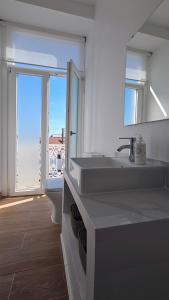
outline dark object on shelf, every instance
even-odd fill
[[[79,232],[78,238],[80,242],[81,243],[83,248],[86,253],[87,251],[87,232],[85,227],[83,227]]]
[[[84,226],[83,228],[81,228],[78,235],[79,243],[79,253],[81,261],[83,267],[85,272],[86,272],[86,260],[87,244],[87,232]]]
[[[78,221],[78,220],[82,220],[82,218],[78,209],[77,205],[75,203],[71,205],[71,213],[74,218]]]
[[[84,227],[83,221],[77,206],[76,204],[72,204],[71,207],[71,222],[73,231],[76,237],[78,238],[78,234],[80,230],[80,229]]]

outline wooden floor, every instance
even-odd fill
[[[51,211],[50,203],[47,197],[44,196],[40,197],[25,197],[1,200],[0,203],[0,300],[68,300],[67,289],[65,277],[63,261],[60,238],[60,226],[52,224],[50,219]]]

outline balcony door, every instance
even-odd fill
[[[68,63],[67,78],[67,128],[66,161],[66,165],[67,169],[69,166],[69,162],[70,158],[74,158],[82,155],[83,142],[83,118],[84,114],[83,99],[83,90],[84,92],[83,85],[83,74],[80,73],[76,67],[72,60]]]
[[[43,193],[43,189],[46,173],[46,165],[47,125],[48,107],[47,103],[48,77],[45,73],[33,70],[15,69],[16,68],[9,70],[9,110],[8,114],[9,118],[8,162],[8,194],[12,196],[19,195],[39,194]]]
[[[81,73],[77,69],[71,60],[68,64],[67,76],[67,80],[64,71],[58,84],[59,73],[57,72],[28,69],[13,67],[8,70],[8,88],[9,92],[8,99],[8,151],[7,155],[8,159],[8,195],[12,196],[23,195],[31,195],[44,193],[45,182],[47,178],[51,177],[50,167],[51,167],[49,158],[50,154],[50,150],[49,139],[51,139],[53,148],[53,140],[59,142],[59,157],[62,150],[64,151],[64,135],[63,130],[65,126],[60,122],[60,116],[63,121],[65,109],[63,107],[65,102],[63,101],[65,97],[56,91],[60,87],[64,88],[64,93],[66,93],[66,81],[67,81],[67,106],[66,129],[66,152],[65,159],[66,167],[70,158],[81,156],[83,144],[83,130],[84,102],[82,101],[84,98],[83,78]],[[55,133],[49,126],[49,118],[53,119],[53,113],[50,115],[49,108],[53,97],[58,98],[63,98],[59,107],[56,102],[50,109],[58,109],[61,115],[57,114],[56,121],[54,128],[60,131]],[[52,173],[53,171],[53,151],[52,153]],[[62,170],[62,166],[59,170],[59,177]],[[64,166],[64,160],[61,156],[63,163]],[[58,153],[58,144],[57,146],[57,155]],[[53,120],[51,123],[53,127]]]

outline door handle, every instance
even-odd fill
[[[75,135],[78,133],[71,131],[70,132],[70,136]]]

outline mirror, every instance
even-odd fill
[[[135,36],[131,39],[127,45],[126,58],[126,68],[125,89],[124,112],[124,124],[125,126],[154,121],[168,119],[169,117],[169,0],[163,2],[157,10],[143,26]]]

